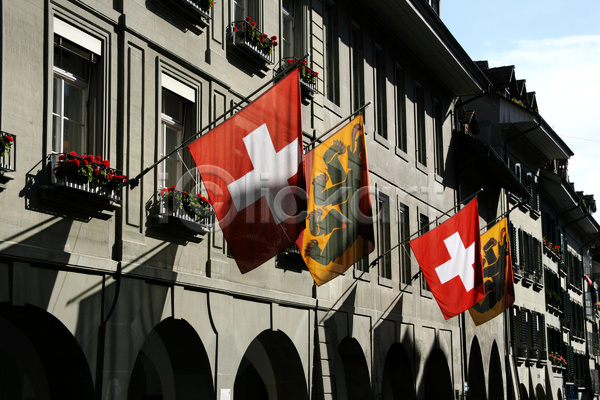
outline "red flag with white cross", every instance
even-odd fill
[[[299,72],[297,68],[242,110],[190,145],[189,149],[197,166],[225,238],[241,272],[245,273],[257,267],[294,243],[303,227],[304,219],[296,215],[304,208],[296,196],[298,188],[304,188]]]
[[[481,259],[481,252],[478,205],[476,197],[470,203],[448,220],[433,230],[411,241],[410,245],[431,290],[445,318],[448,319],[465,311],[484,298],[483,275]]]

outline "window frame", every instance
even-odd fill
[[[398,208],[399,213],[398,230],[398,235],[400,244],[399,247],[399,259],[400,281],[401,284],[410,285],[412,284],[412,272],[411,253],[409,241],[411,235],[410,230],[410,210],[408,206],[400,202]]]
[[[396,115],[396,148],[407,154],[408,138],[406,124],[406,73],[402,65],[396,64],[394,74],[395,84],[394,91],[395,89]]]
[[[339,64],[339,17],[337,9],[334,2],[330,0],[326,0],[324,4],[324,12],[323,25],[325,41],[325,55],[324,59],[325,63],[325,94],[327,100],[339,107],[340,105],[340,88],[339,81],[340,77]]]
[[[388,140],[387,107],[386,82],[387,84],[386,63],[385,51],[383,51],[383,47],[375,43],[373,56],[374,58],[374,73],[375,105],[375,129],[376,133],[378,137],[386,141]]]
[[[434,97],[433,102],[433,112],[434,134],[435,146],[434,144],[435,158],[434,168],[437,175],[443,176],[445,170],[443,131],[443,116],[442,111],[441,102],[438,98]]]
[[[378,217],[377,221],[378,243],[377,247],[379,259],[378,262],[378,276],[383,279],[392,280],[392,255],[390,251],[391,247],[391,219],[390,200],[389,196],[383,193],[379,192],[377,198],[377,207]]]
[[[416,153],[416,159],[419,164],[425,167],[427,166],[427,145],[426,120],[425,116],[426,112],[425,107],[425,93],[424,86],[419,82],[415,80],[415,90],[414,88],[415,96],[414,104],[415,112],[415,131],[416,139],[415,143]]]
[[[71,20],[66,21],[53,14],[49,43],[50,71],[49,80],[51,88],[48,92],[48,107],[50,115],[47,135],[50,153],[54,154],[74,151],[79,155],[91,155],[104,157],[107,148],[105,132],[107,113],[107,91],[106,62],[104,52],[106,38],[100,36],[96,33],[91,34],[89,30]],[[67,84],[82,91],[80,104],[81,110],[81,121],[76,121],[66,116],[65,107],[65,100],[68,95]],[[79,149],[71,146],[65,148],[66,121],[74,122],[82,128],[81,145]],[[81,63],[82,70],[78,73],[76,64],[72,64],[72,70],[66,69],[62,58],[67,55],[73,58],[74,62]],[[55,109],[57,93],[59,100],[59,110]],[[59,122],[57,131],[55,122],[57,118]]]

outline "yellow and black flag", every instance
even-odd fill
[[[369,191],[368,167],[362,114],[360,115],[310,152],[305,155],[305,173],[308,193],[306,226],[296,243],[309,270],[317,285],[321,285],[343,273],[351,266],[374,250],[374,235],[372,223],[372,206]]]
[[[514,303],[514,281],[507,223],[507,218],[504,218],[484,233],[481,237],[483,272],[484,278],[485,298],[473,306],[469,311],[473,320],[476,325],[480,325],[492,319],[500,314]]]

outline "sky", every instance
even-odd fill
[[[569,161],[569,180],[575,184],[575,190],[594,195],[600,210],[600,0],[441,0],[440,17],[473,61],[488,60],[490,67],[514,65],[516,78],[526,80],[527,91],[536,93],[539,114],[565,142],[574,154]],[[600,222],[600,211],[593,216]]]

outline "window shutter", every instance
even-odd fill
[[[517,231],[515,226],[511,222],[510,227],[510,238],[509,236],[510,246],[511,256],[513,265],[518,265],[517,241]]]
[[[519,228],[518,233],[518,252],[519,256],[518,259],[518,263],[517,265],[522,268],[524,268],[524,239],[524,234],[523,230]]]

